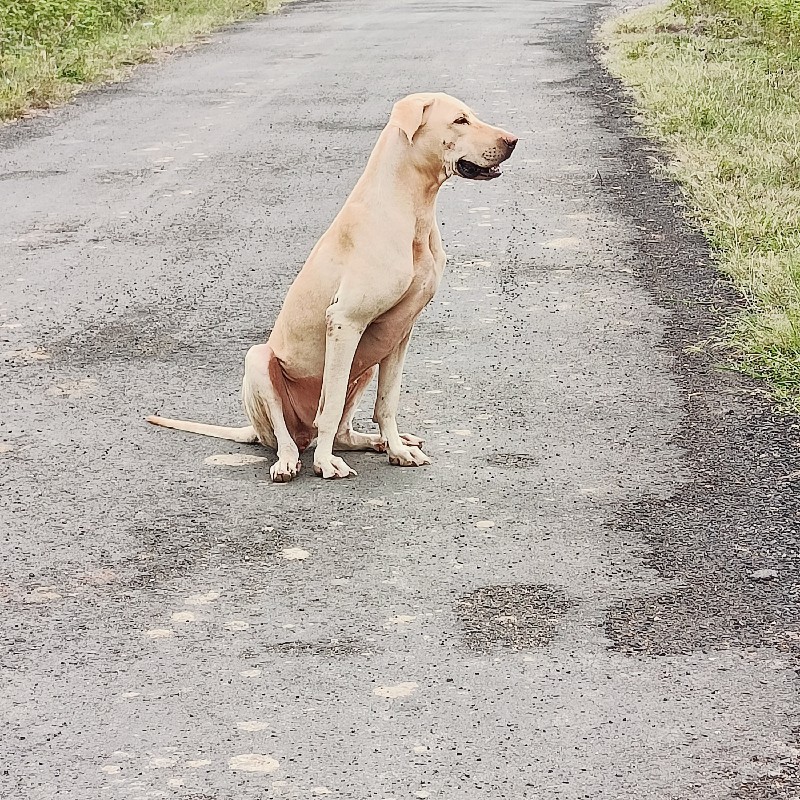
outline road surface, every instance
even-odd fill
[[[138,70],[129,82],[87,94],[72,105],[0,131],[0,521],[3,533],[0,796],[15,800],[254,800],[264,798],[502,800],[788,798],[798,791],[798,524],[796,427],[772,413],[752,384],[716,368],[711,356],[688,350],[722,325],[734,299],[712,270],[703,241],[683,223],[672,190],[649,173],[653,149],[635,136],[616,89],[594,62],[587,44],[599,6],[588,2],[319,0],[221,32],[191,52]],[[358,479],[323,483],[306,467],[296,483],[273,487],[261,449],[146,426],[149,413],[243,425],[238,393],[244,352],[265,337],[291,279],[355,182],[395,98],[427,88],[449,91],[522,139],[502,179],[485,185],[453,179],[441,192],[441,225],[450,258],[444,285],[415,331],[401,403],[405,430],[426,435],[432,466],[415,471],[392,468],[376,453],[351,456]]]

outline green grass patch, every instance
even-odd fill
[[[705,20],[730,29],[735,32],[735,28],[750,27],[755,37],[765,39],[781,38],[787,41],[792,41],[800,37],[800,0],[672,0],[671,9],[689,21]]]
[[[672,158],[666,169],[683,187],[696,217],[713,246],[720,269],[727,274],[746,299],[749,311],[738,318],[725,338],[741,371],[769,381],[781,407],[800,413],[800,0],[677,0],[671,6],[637,11],[606,24],[601,32],[608,68],[631,88],[649,133],[665,142]]]
[[[122,79],[133,64],[155,59],[159,50],[191,42],[197,35],[242,18],[276,8],[282,0],[0,0],[0,120],[14,118],[32,109],[43,108],[64,101],[86,86]]]

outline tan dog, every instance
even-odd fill
[[[396,418],[404,362],[413,324],[439,287],[446,259],[436,217],[436,195],[446,179],[454,175],[474,180],[489,180],[500,175],[499,164],[510,156],[518,139],[505,131],[481,122],[463,102],[440,92],[411,95],[397,102],[357,184],[327,232],[322,235],[287,294],[268,342],[251,348],[246,356],[242,398],[251,426],[231,428],[153,417],[147,419],[153,424],[247,443],[258,441],[277,450],[277,461],[271,468],[272,481],[289,482],[300,469],[299,454],[317,437],[313,471],[327,479],[357,474],[333,450],[387,450],[390,464],[414,467],[430,463],[419,438],[399,433]],[[378,385],[374,416],[381,434],[356,433],[351,424],[359,401],[377,369]]]

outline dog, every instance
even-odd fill
[[[370,450],[387,453],[391,465],[414,467],[431,463],[418,437],[399,433],[396,417],[405,357],[414,323],[439,287],[446,260],[435,210],[439,188],[453,175],[472,180],[493,180],[501,175],[500,164],[511,156],[518,139],[503,129],[483,123],[463,102],[443,93],[415,93],[396,102],[357,184],[327,231],[320,237],[289,290],[267,343],[252,346],[245,358],[242,398],[250,426],[232,428],[150,416],[151,424],[247,443],[259,442],[276,450],[277,460],[270,469],[272,482],[289,482],[299,473],[299,454],[315,440],[314,473],[329,480],[357,474],[335,451]],[[378,381],[374,417],[380,432],[371,435],[352,429],[359,400],[377,372]]]

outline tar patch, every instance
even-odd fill
[[[462,627],[462,638],[468,649],[483,652],[498,648],[507,648],[518,650],[546,645],[556,636],[558,624],[565,614],[574,604],[561,589],[546,585],[510,585],[482,587],[462,596],[457,602],[456,612]]]
[[[300,641],[286,641],[260,647],[256,650],[245,650],[242,654],[242,658],[256,658],[260,655],[269,654],[274,654],[290,656],[307,656],[344,657],[368,654],[374,652],[374,648],[356,639],[325,639],[306,642]]]
[[[779,761],[769,761],[765,766],[769,773],[741,784],[735,789],[731,796],[735,800],[792,800],[798,797],[798,791],[800,787],[800,760],[795,756],[789,756]]]
[[[535,466],[539,463],[539,458],[533,455],[522,453],[495,453],[486,459],[489,465],[502,468],[517,469],[523,469]]]

